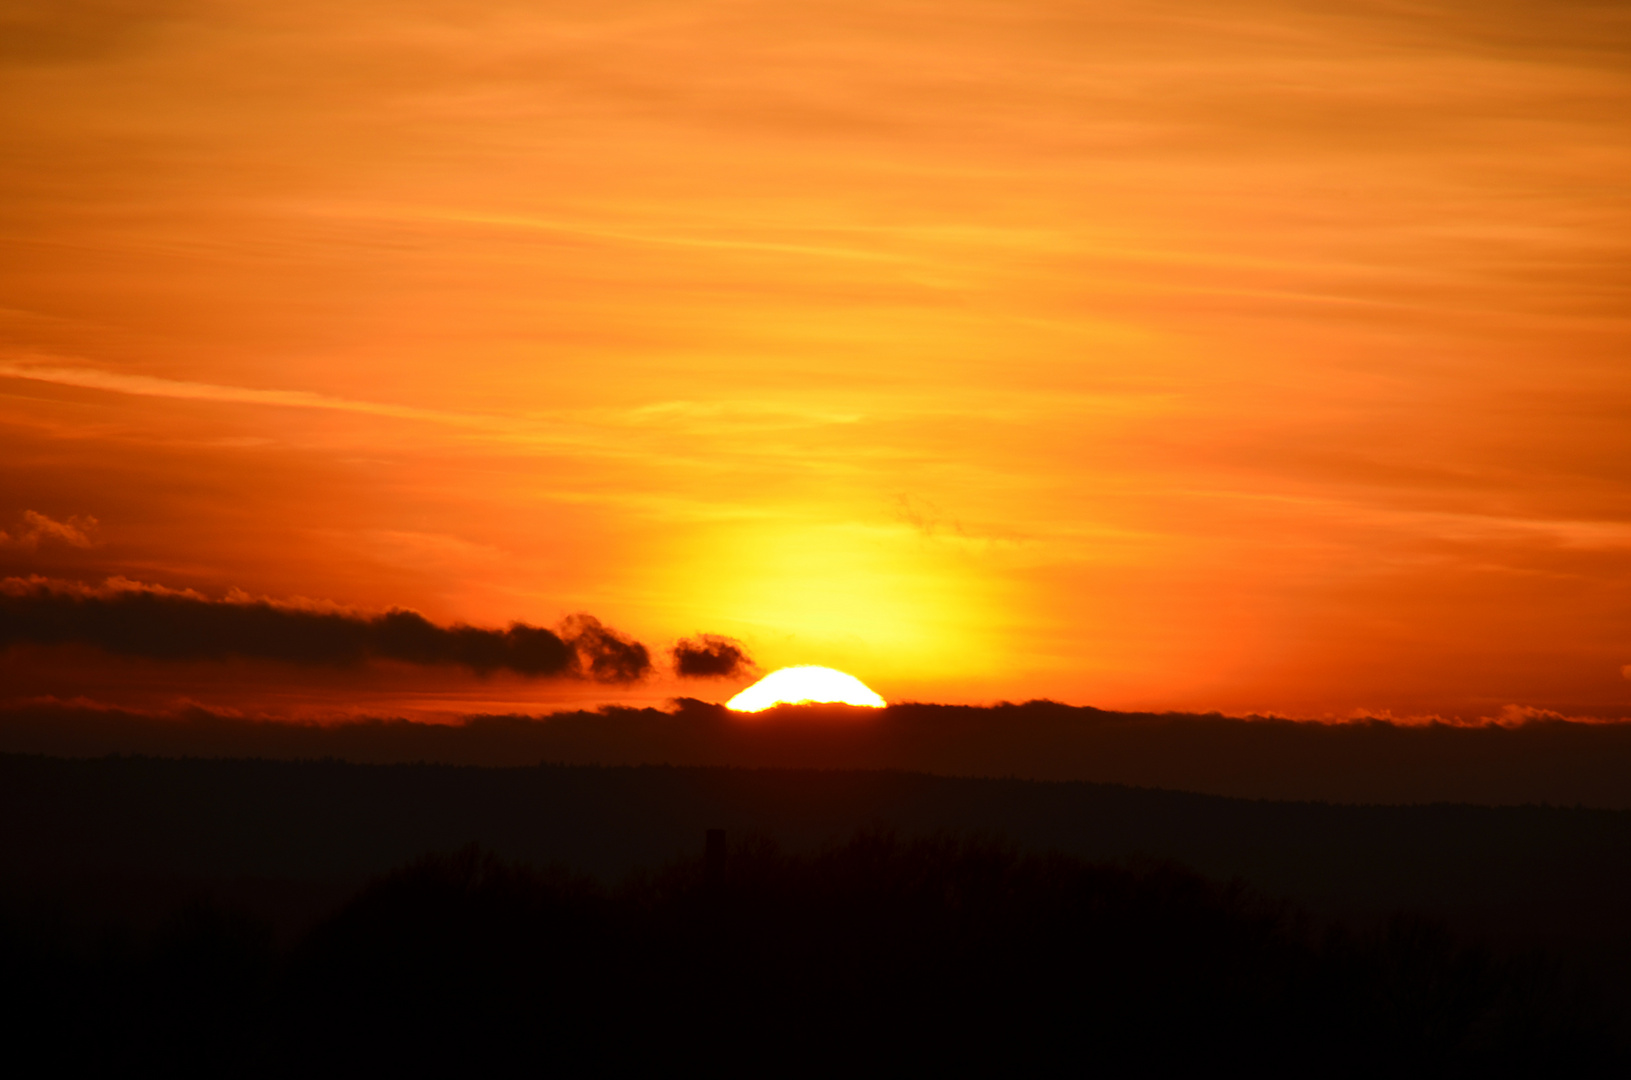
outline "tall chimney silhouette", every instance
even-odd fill
[[[722,829],[707,829],[706,834],[705,857],[705,888],[709,895],[717,896],[723,891],[726,869],[726,832]]]

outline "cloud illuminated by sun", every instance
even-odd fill
[[[759,712],[780,704],[817,703],[839,703],[863,707],[880,708],[887,706],[885,700],[854,677],[831,668],[816,666],[794,666],[775,671],[733,697],[726,706],[733,711]]]

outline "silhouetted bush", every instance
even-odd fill
[[[887,1068],[1019,1072],[1059,1066],[1113,1073],[1246,1066],[1260,1073],[1332,1076],[1585,1075],[1615,1066],[1608,1016],[1542,956],[1505,957],[1460,943],[1436,923],[1401,916],[1372,932],[1316,931],[1296,910],[1164,864],[1118,866],[1023,852],[1001,842],[949,837],[909,840],[874,830],[814,855],[788,855],[766,840],[739,840],[730,848],[724,883],[707,883],[700,857],[639,876],[610,892],[568,873],[507,863],[477,848],[426,857],[378,880],[278,955],[266,930],[219,906],[193,905],[141,945],[109,943],[77,953],[14,921],[3,948],[6,985],[45,987],[10,1042],[50,1037],[85,1059],[212,1072],[341,1070],[469,1073],[504,1063],[574,1073],[652,1066],[785,1073]]]

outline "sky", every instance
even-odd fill
[[[761,668],[820,663],[854,673],[889,699],[965,703],[1046,698],[1107,708],[1275,713],[1295,717],[1631,717],[1631,41],[1631,8],[1612,0],[997,2],[237,2],[229,0],[4,0],[0,14],[0,572],[12,593],[170,596],[367,621],[403,608],[439,627],[549,627],[581,612],[651,651],[650,671],[622,681],[375,656],[361,667],[158,654],[28,638],[0,657],[0,696],[229,707],[272,714],[411,713],[730,696],[748,677],[687,682],[664,659],[674,641],[704,632],[736,639]]]

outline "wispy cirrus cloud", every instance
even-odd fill
[[[409,406],[342,398],[304,390],[243,387],[111,371],[96,367],[48,361],[24,361],[0,359],[0,377],[19,379],[128,395],[197,401],[326,410],[466,426],[492,425],[494,418]]]
[[[42,542],[53,541],[84,549],[95,546],[99,521],[90,515],[74,515],[60,521],[33,510],[25,510],[22,515],[22,524],[15,535],[0,529],[0,546],[11,546],[31,551],[36,549]]]

